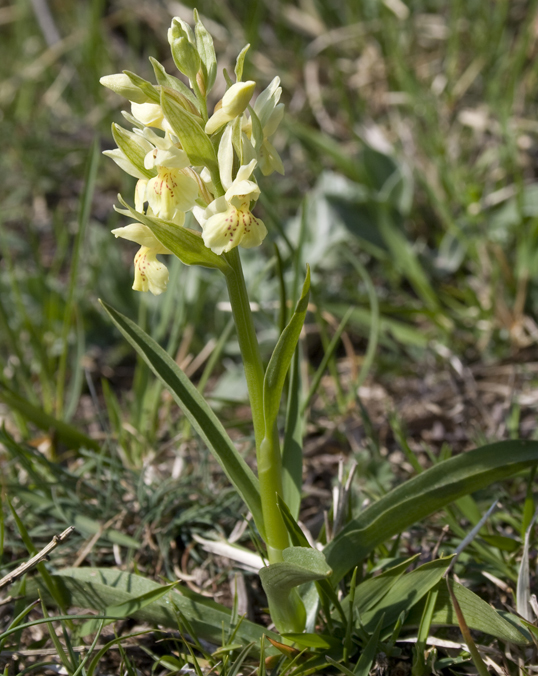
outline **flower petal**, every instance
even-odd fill
[[[260,165],[260,169],[264,176],[269,176],[274,170],[283,175],[284,175],[284,167],[280,156],[272,144],[266,139],[265,139],[259,151]]]
[[[138,104],[133,102],[131,105],[131,109],[132,115],[146,126],[153,127],[162,128],[162,124],[164,116],[160,104],[148,103]]]
[[[139,223],[132,223],[130,225],[112,230],[112,235],[113,233],[117,239],[118,237],[135,242],[144,247],[149,248],[155,251],[155,253],[167,254],[171,253],[153,234],[149,227]]]
[[[254,217],[249,209],[239,209],[230,204],[226,211],[219,212],[212,216],[202,225],[203,231],[202,235],[205,245],[218,255],[228,252],[239,245],[245,248],[252,248],[261,244],[267,233],[266,228],[262,221]]]
[[[165,290],[168,282],[169,276],[168,270],[164,264],[157,260],[155,250],[144,246],[142,246],[136,255],[134,260],[135,270],[135,277],[132,289],[139,291],[149,291],[154,295],[159,295]]]
[[[234,154],[232,141],[233,125],[228,125],[223,132],[219,145],[218,152],[218,160],[221,182],[225,190],[229,189],[232,184],[232,175]]]
[[[123,152],[119,149],[103,151],[103,155],[109,157],[124,171],[128,174],[137,178],[142,179],[147,177],[133,165],[127,158]]]
[[[230,205],[226,211],[217,213],[209,218],[202,227],[203,231],[202,235],[205,245],[218,255],[229,251],[238,245],[241,239],[243,232],[239,216],[239,210]]]
[[[147,192],[147,200],[155,215],[166,220],[177,220],[177,218],[184,220],[178,213],[190,210],[195,204],[199,189],[196,181],[179,169],[170,169],[160,166],[158,175],[148,181]]]
[[[266,227],[262,221],[254,216],[248,209],[240,212],[243,225],[243,234],[240,242],[240,246],[246,249],[253,248],[260,245],[266,237],[267,233]]]

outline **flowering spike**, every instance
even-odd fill
[[[133,288],[158,294],[165,290],[168,277],[166,267],[157,258],[157,254],[173,254],[187,264],[204,265],[226,273],[231,264],[223,254],[236,247],[251,248],[260,245],[268,233],[265,224],[251,212],[260,195],[260,189],[252,174],[256,168],[266,175],[274,171],[283,172],[282,161],[270,140],[283,116],[280,81],[276,77],[251,105],[256,84],[253,80],[242,81],[244,63],[248,45],[238,55],[235,67],[235,84],[223,70],[227,90],[208,120],[207,95],[216,80],[217,68],[213,39],[194,10],[194,29],[178,17],[173,19],[167,36],[177,69],[189,78],[190,87],[179,79],[168,74],[158,61],[151,59],[157,82],[156,86],[130,71],[101,78],[103,85],[124,96],[131,102],[131,113],[123,113],[133,132],[113,124],[113,133],[118,149],[104,152],[129,174],[137,178],[133,209],[120,197],[125,210],[117,210],[140,221],[113,231],[114,236],[136,242],[141,246],[135,258],[135,279]],[[202,234],[184,226],[190,210],[201,225]]]

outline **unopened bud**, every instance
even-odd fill
[[[128,75],[122,73],[120,74],[114,74],[106,76],[100,78],[100,83],[107,88],[135,103],[140,104],[146,103],[150,101],[147,95],[138,87],[134,85]]]
[[[187,76],[191,81],[196,79],[197,74],[200,69],[201,61],[196,47],[191,41],[188,33],[178,19],[174,19],[172,25],[168,31],[168,39],[175,64],[179,71]]]
[[[216,131],[226,123],[239,116],[244,112],[248,105],[253,94],[256,84],[253,80],[245,82],[240,82],[236,83],[229,88],[225,94],[222,100],[220,109],[216,109],[215,113],[208,121],[205,128],[206,133],[211,134]]]

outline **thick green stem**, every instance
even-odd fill
[[[277,504],[277,495],[282,496],[282,466],[280,446],[276,424],[269,430],[265,429],[263,398],[264,373],[238,250],[234,249],[226,255],[232,270],[226,275],[228,290],[244,365],[251,407],[257,454],[258,473],[266,539],[270,564],[282,560],[281,551],[289,546],[287,531]]]
[[[258,455],[258,476],[260,484],[260,492],[268,550],[268,555],[270,563],[282,561],[282,550],[289,546],[289,540],[286,527],[277,504],[277,495],[283,497],[282,482],[282,465],[280,445],[276,423],[271,430],[266,430],[267,435],[263,440]]]
[[[258,452],[265,435],[265,428],[263,410],[263,388],[264,372],[244,278],[238,250],[235,248],[225,255],[231,267],[231,271],[226,276],[228,291],[238,337],[239,344],[244,364],[245,373],[252,413],[256,446]]]

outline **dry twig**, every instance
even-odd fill
[[[59,535],[55,535],[51,541],[39,552],[29,560],[19,566],[0,580],[0,589],[12,583],[17,579],[45,560],[46,560],[50,552],[54,550],[57,546],[68,538],[75,529],[74,526],[70,526]]]

